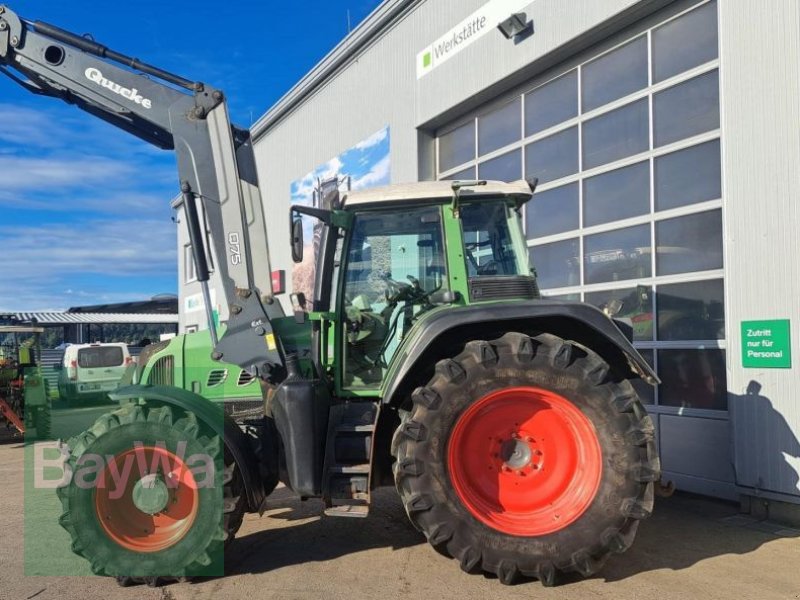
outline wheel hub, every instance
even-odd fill
[[[154,515],[163,511],[168,505],[170,494],[166,483],[162,474],[147,474],[135,483],[132,493],[132,499],[135,506],[141,511],[150,515]]]
[[[534,451],[530,443],[523,439],[513,438],[500,442],[500,452],[498,458],[503,462],[502,466],[512,470],[519,470],[533,468]]]

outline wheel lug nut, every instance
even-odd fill
[[[527,436],[525,439],[526,442],[533,442],[533,438],[531,436]]]

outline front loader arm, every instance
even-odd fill
[[[215,348],[213,356],[249,369],[254,374],[273,379],[283,372],[283,356],[272,332],[270,317],[283,316],[279,303],[273,300],[266,228],[250,133],[231,125],[223,92],[208,85],[191,81],[116,52],[96,42],[45,23],[27,21],[0,4],[0,71],[33,93],[58,98],[108,122],[160,148],[175,150],[182,197],[198,278],[203,286],[207,316]],[[230,316],[225,336],[218,341],[208,289],[209,272],[206,249],[206,226],[215,250],[216,262]],[[197,209],[198,199],[205,212],[205,225]]]

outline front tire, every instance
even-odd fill
[[[70,454],[67,461],[73,475],[69,484],[57,490],[63,507],[59,523],[72,537],[72,550],[89,561],[94,574],[114,576],[127,581],[162,581],[190,576],[222,574],[222,545],[234,535],[226,530],[222,484],[227,472],[223,468],[221,439],[207,431],[194,414],[165,406],[129,404],[99,418],[91,428],[68,442]]]
[[[471,341],[457,357],[440,361],[430,382],[412,393],[413,409],[405,415],[393,441],[395,481],[410,520],[439,552],[458,559],[463,570],[470,572],[482,571],[496,574],[502,583],[511,584],[521,576],[537,577],[546,585],[554,585],[561,573],[577,572],[586,577],[600,569],[610,554],[623,552],[631,545],[640,519],[648,517],[653,507],[653,482],[659,479],[659,463],[655,450],[653,425],[628,381],[614,381],[607,364],[595,353],[549,334],[528,335],[509,333],[494,341]]]

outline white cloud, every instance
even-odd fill
[[[54,157],[45,157],[41,158],[14,156],[0,156],[0,170],[3,174],[3,187],[5,191],[37,190],[46,187],[82,186],[107,182],[113,183],[117,178],[131,176],[134,172],[133,166],[122,161],[95,156],[88,156],[76,158]]]
[[[384,127],[384,128],[378,131],[367,138],[363,140],[354,146],[354,149],[359,150],[365,150],[373,147],[379,144],[387,138],[388,134],[388,127]]]
[[[118,276],[168,275],[176,271],[176,226],[167,220],[131,220],[126,221],[89,221],[72,224],[57,223],[27,226],[0,227],[0,244],[3,248],[4,260],[0,262],[0,280],[28,285],[56,279],[69,279],[70,275],[87,274]]]
[[[390,171],[390,157],[387,155],[373,165],[372,169],[361,177],[352,181],[352,189],[356,190],[363,189],[380,185],[384,185],[389,183]]]

